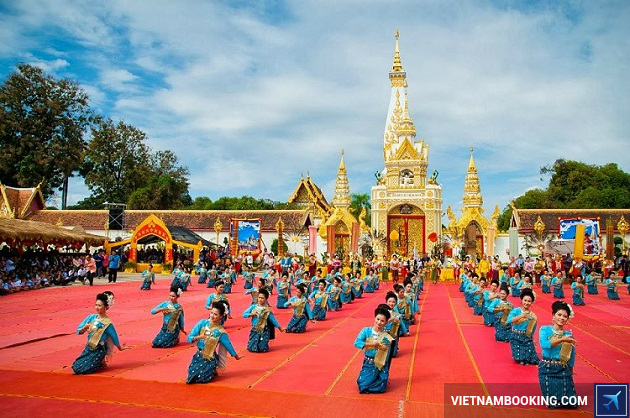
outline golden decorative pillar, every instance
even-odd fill
[[[627,232],[629,228],[624,216],[622,215],[617,225],[617,228],[621,235],[622,241],[622,252],[626,251],[625,250],[625,235]]]
[[[216,244],[219,245],[220,245],[219,240],[219,233],[222,231],[223,225],[221,221],[219,216],[218,216],[214,224],[214,230],[216,233]]]
[[[608,218],[606,222],[606,244],[605,259],[610,260],[614,260],[614,225],[612,219]]]
[[[280,217],[275,225],[275,228],[278,234],[278,253],[277,255],[281,257],[284,256],[284,244],[283,233],[284,223],[282,219],[282,217]]]

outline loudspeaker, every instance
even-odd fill
[[[124,230],[124,209],[120,208],[113,208],[109,210],[109,216],[108,220],[109,230]]]

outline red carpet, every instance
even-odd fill
[[[277,333],[269,353],[256,354],[245,351],[250,322],[240,316],[252,299],[242,293],[239,282],[230,298],[233,319],[228,320],[226,329],[235,347],[245,357],[239,361],[229,358],[227,372],[208,385],[185,385],[186,370],[195,349],[183,341],[177,348],[158,350],[150,347],[150,342],[160,328],[161,317],[150,315],[149,310],[166,298],[170,279],[162,278],[151,292],[140,292],[139,281],[92,287],[75,286],[26,292],[0,298],[3,308],[0,314],[0,393],[3,405],[3,416],[84,416],[88,413],[93,416],[191,416],[210,412],[219,416],[384,416],[444,416],[444,383],[465,383],[468,395],[494,394],[497,383],[528,383],[537,388],[537,368],[519,366],[512,361],[509,345],[494,342],[493,330],[482,325],[482,318],[473,315],[455,285],[427,285],[421,297],[419,323],[411,327],[412,336],[401,338],[399,356],[392,362],[388,392],[378,395],[359,395],[356,380],[364,356],[352,346],[360,328],[373,324],[372,311],[383,299],[388,287],[345,306],[342,311],[329,313],[326,321],[308,324],[307,333],[297,335]],[[630,381],[630,298],[623,294],[621,301],[610,301],[603,294],[588,297],[586,307],[576,307],[576,317],[570,324],[579,343],[575,383],[622,382]],[[74,333],[79,322],[92,312],[95,292],[113,289],[117,299],[110,314],[122,341],[133,349],[116,353],[109,367],[93,376],[73,376],[69,366],[84,347],[86,339]],[[203,304],[211,290],[195,285],[179,299],[185,310],[187,330],[208,314]],[[474,416],[540,416],[549,412],[542,409],[468,407],[454,412]],[[554,299],[537,291],[539,298],[534,308],[542,325],[550,322],[549,306]],[[289,322],[291,311],[274,309],[277,319],[285,326]]]

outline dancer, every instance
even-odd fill
[[[558,271],[555,277],[552,279],[551,284],[553,287],[553,296],[556,298],[561,299],[565,297],[564,295],[563,286],[563,281],[562,272]]]
[[[543,271],[543,272],[540,278],[541,283],[542,287],[542,292],[546,294],[552,293],[550,287],[551,279],[548,274]]]
[[[327,283],[325,279],[320,279],[318,285],[318,290],[314,290],[310,295],[309,299],[313,300],[313,308],[312,312],[313,316],[313,319],[320,321],[326,319],[326,315],[329,295],[326,291],[326,287]]]
[[[269,351],[269,341],[275,338],[274,329],[278,328],[282,333],[284,330],[280,325],[271,311],[268,304],[269,292],[265,289],[259,289],[256,304],[252,304],[243,314],[243,318],[251,317],[252,328],[249,335],[247,350],[251,352],[265,352]]]
[[[152,284],[155,284],[155,275],[153,272],[153,265],[149,264],[146,270],[145,269],[141,275],[141,276],[143,280],[143,284],[142,284],[140,289],[143,290],[150,290]]]
[[[304,296],[305,292],[305,287],[301,284],[296,287],[296,296],[292,297],[285,305],[285,307],[293,306],[293,315],[286,329],[286,333],[304,333],[306,330],[307,320],[311,320],[311,322],[315,323],[307,300]]]
[[[487,310],[496,314],[495,327],[495,340],[499,342],[509,342],[511,332],[511,328],[507,321],[509,315],[513,307],[512,303],[507,300],[509,293],[507,286],[502,286],[499,292],[499,298],[493,301],[488,308]]]
[[[198,284],[205,284],[208,276],[208,272],[205,263],[201,263],[199,269],[197,270],[198,278]]]
[[[499,280],[492,280],[489,290],[484,291],[483,296],[484,305],[483,306],[483,311],[484,325],[489,326],[494,326],[496,319],[496,314],[488,310],[489,307],[493,300],[499,297],[497,290],[499,287]]]
[[[543,397],[554,397],[559,404],[547,406],[551,408],[561,407],[568,408],[574,408],[578,406],[567,403],[571,396],[575,400],[576,393],[573,378],[573,369],[575,361],[575,340],[569,331],[563,329],[569,319],[573,317],[573,309],[563,301],[555,301],[552,305],[552,325],[541,326],[539,334],[539,342],[542,349],[542,359],[539,363],[538,368],[539,381]],[[563,405],[562,400],[567,401]]]
[[[327,291],[329,294],[328,303],[328,307],[330,311],[335,311],[340,310],[342,306],[340,297],[341,293],[341,278],[335,277],[332,283],[328,285]]]
[[[105,358],[107,354],[111,355],[113,346],[115,346],[121,351],[128,349],[120,344],[117,333],[111,320],[107,315],[107,311],[114,303],[114,295],[109,290],[96,295],[96,301],[95,306],[96,314],[88,315],[77,328],[77,333],[80,335],[88,331],[88,342],[80,356],[76,359],[72,365],[74,374],[88,374],[93,373],[106,366]]]
[[[163,324],[161,330],[152,342],[152,348],[168,348],[173,347],[179,344],[179,333],[187,334],[184,328],[184,312],[182,306],[178,303],[178,299],[182,292],[182,289],[175,287],[171,287],[169,295],[169,300],[161,303],[150,311],[152,315],[159,313],[163,313]]]
[[[179,285],[183,291],[187,291],[188,286],[191,285],[191,268],[187,266],[183,268],[183,272],[180,276],[180,281]]]
[[[535,300],[535,293],[530,289],[523,289],[520,296],[521,302],[521,307],[513,309],[508,316],[507,323],[512,324],[512,332],[510,338],[510,343],[513,359],[518,363],[522,365],[530,364],[535,365],[539,363],[539,359],[535,349],[534,342],[532,337],[535,331],[537,324],[537,317],[530,309]]]
[[[584,294],[584,287],[583,278],[581,274],[576,277],[576,281],[571,284],[571,287],[573,291],[573,295],[572,299],[574,305],[582,306],[586,304],[585,303],[583,298]]]
[[[390,355],[390,360],[398,355],[398,345],[400,335],[410,336],[409,331],[406,327],[403,321],[401,321],[401,315],[396,309],[398,298],[395,292],[389,291],[386,295],[386,304],[390,313],[390,318],[384,329],[394,338],[391,346]]]
[[[373,326],[363,328],[358,335],[354,343],[354,346],[364,351],[364,358],[363,365],[358,378],[357,383],[360,393],[381,393],[385,392],[389,375],[389,364],[388,360],[391,342],[395,339],[391,335],[386,332],[384,328],[390,318],[390,314],[389,310],[379,306],[374,312],[375,317]]]
[[[234,349],[225,330],[221,325],[222,319],[226,314],[225,304],[218,302],[213,302],[210,308],[209,319],[205,319],[198,322],[188,336],[188,343],[196,343],[197,349],[188,368],[187,384],[196,383],[206,383],[212,380],[215,375],[218,375],[217,370],[225,370],[226,362],[225,350],[238,361],[242,358]]]
[[[611,272],[608,277],[608,279],[604,282],[607,286],[607,293],[608,299],[613,300],[619,300],[619,296],[617,290],[617,284],[616,279],[614,275],[614,272]]]
[[[588,294],[593,295],[594,295],[598,294],[598,290],[595,275],[592,273],[588,273],[585,279],[586,284],[587,286]]]
[[[288,273],[283,273],[280,280],[276,284],[278,294],[277,299],[277,303],[276,307],[280,309],[286,309],[286,304],[289,298],[289,288],[290,286]]]
[[[215,282],[215,287],[216,293],[211,293],[208,298],[205,306],[207,310],[211,310],[214,302],[221,302],[224,306],[227,313],[226,315],[222,315],[220,320],[221,322],[221,326],[223,326],[228,318],[232,319],[231,315],[231,311],[228,298],[224,293],[224,289],[225,285],[223,281],[219,280],[220,281]]]
[[[401,321],[406,329],[410,329],[412,313],[411,312],[411,306],[405,295],[404,286],[397,284],[394,285],[394,289],[397,294],[398,298],[398,303],[395,308],[401,316]]]
[[[484,294],[487,289],[487,280],[484,276],[480,280],[478,288],[473,292],[473,301],[474,299],[473,314],[480,316],[483,314],[484,306]]]

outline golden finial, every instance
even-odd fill
[[[397,28],[395,35],[395,48],[394,61],[392,69],[392,72],[403,72],[404,70],[401,62],[399,46],[399,32]]]
[[[472,145],[470,149],[471,153],[471,154],[469,162],[468,172],[470,172],[472,173],[477,171],[476,166],[473,155],[473,149]]]

